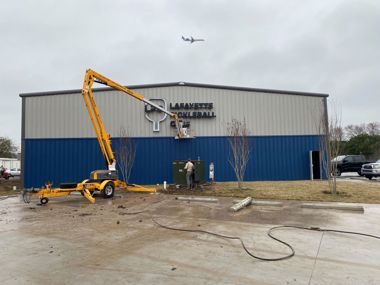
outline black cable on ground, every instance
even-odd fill
[[[278,261],[287,259],[293,257],[295,254],[293,247],[289,244],[271,235],[268,236],[271,237],[271,238],[283,244],[290,249],[291,253],[287,255],[281,257],[275,258],[267,258],[258,256],[248,250],[243,241],[240,237],[234,236],[229,236],[203,230],[185,229],[171,227],[161,224],[155,220],[153,216],[151,218],[154,223],[160,227],[170,230],[186,232],[200,233],[207,234],[220,238],[234,240],[239,240],[241,244],[241,245],[247,254],[253,258],[264,261]]]
[[[329,229],[325,229],[317,227],[307,227],[286,225],[282,225],[273,227],[268,230],[267,235],[272,239],[284,245],[290,249],[291,253],[281,257],[273,258],[267,258],[258,256],[249,251],[240,237],[224,235],[208,231],[196,229],[185,229],[172,227],[161,224],[155,220],[153,216],[151,218],[154,223],[160,227],[166,229],[170,230],[186,232],[201,233],[211,235],[219,238],[235,240],[239,240],[244,250],[247,254],[253,258],[263,261],[278,261],[288,259],[295,255],[295,250],[291,245],[280,239],[275,237],[272,232],[278,229],[285,228],[292,228],[304,230],[323,232],[331,232],[347,234],[358,235],[378,239],[380,239],[380,236],[379,236],[357,232]]]
[[[368,234],[358,232],[346,231],[330,229],[325,229],[317,227],[305,227],[299,226],[283,225],[279,225],[281,226],[276,226],[271,228],[268,232],[268,235],[272,233],[271,232],[277,229],[284,228],[293,228],[297,229],[313,231],[326,232],[331,232],[347,234],[358,235],[372,238],[379,239],[380,239],[380,236],[379,236]]]

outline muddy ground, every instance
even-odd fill
[[[328,202],[367,203],[380,204],[380,179],[374,179],[370,181],[364,178],[358,177],[347,177],[353,179],[348,179],[344,177],[339,178],[337,184],[338,195],[332,195],[329,188],[327,181],[267,181],[243,182],[243,190],[238,190],[236,182],[219,182],[211,184],[198,185],[194,190],[189,190],[185,187],[178,188],[174,185],[169,185],[168,189],[164,190],[162,185],[153,185],[150,187],[155,187],[161,192],[166,194],[181,195],[215,196],[218,197],[238,197],[242,198],[250,196],[256,199],[279,200],[313,201]],[[9,180],[0,179],[0,196],[15,195],[19,193],[21,188],[21,184],[19,178],[12,178]],[[16,192],[12,189],[16,187]]]
[[[7,180],[3,179],[5,178],[0,178],[0,196],[13,195],[18,194],[21,189],[21,182],[19,177],[14,177]],[[13,190],[14,187],[16,187],[16,191]]]
[[[180,228],[202,230],[241,237],[253,253],[266,257],[279,257],[289,253],[288,249],[268,238],[266,233],[273,225],[286,224],[324,227],[359,231],[380,235],[380,207],[376,205],[365,205],[365,213],[303,209],[297,201],[284,201],[284,207],[264,207],[250,206],[237,213],[229,211],[233,198],[220,197],[217,203],[187,202],[176,200],[177,195],[127,193],[118,191],[113,200],[96,197],[96,204],[90,204],[80,195],[52,199],[46,206],[38,205],[38,200],[32,200],[30,204],[23,204],[15,197],[0,200],[0,258],[2,262],[0,284],[215,284],[380,284],[380,241],[363,237],[303,231],[293,229],[279,230],[275,235],[295,246],[296,256],[285,261],[265,262],[254,259],[246,254],[237,241],[222,239],[196,232],[181,232],[164,229],[153,222],[152,218],[165,225]]]

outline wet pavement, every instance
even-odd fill
[[[316,226],[325,228],[361,232],[380,236],[380,205],[364,205],[364,213],[334,210],[305,209],[300,207],[301,202],[283,201],[284,207],[250,206],[236,213],[229,211],[233,198],[219,198],[219,203],[189,202],[176,200],[174,195],[154,194],[118,193],[114,199],[104,199],[97,197],[96,204],[90,204],[83,198],[77,195],[53,199],[45,206],[36,205],[36,200],[27,205],[14,197],[0,201],[0,258],[2,265],[0,284],[200,284],[380,284],[380,240],[360,236],[289,229],[280,229],[274,235],[291,244],[296,252],[295,257],[283,261],[265,262],[253,259],[244,252],[238,241],[225,240],[197,232],[179,232],[160,228],[152,222],[152,216],[161,223],[173,227],[205,230],[227,235],[240,236],[252,252],[263,257],[279,257],[290,253],[287,248],[269,238],[266,234],[269,228],[276,225]]]
[[[342,173],[342,175],[337,177],[337,180],[340,181],[349,181],[354,182],[371,183],[380,183],[380,177],[373,177],[371,180],[363,176],[359,176],[356,172],[349,172],[345,173]]]

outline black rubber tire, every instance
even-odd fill
[[[102,191],[104,199],[105,198],[112,198],[114,196],[115,188],[113,184],[114,183],[108,182],[105,186]]]
[[[333,172],[333,176],[341,176],[341,170],[339,169],[335,169],[334,174]]]
[[[373,176],[368,176],[366,177],[370,180],[372,180]]]
[[[44,205],[48,203],[49,199],[45,197],[46,198],[41,198],[40,201],[41,204]]]

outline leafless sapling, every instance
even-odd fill
[[[121,126],[119,133],[119,145],[118,150],[116,153],[116,157],[117,163],[119,167],[123,181],[128,182],[130,177],[131,171],[135,160],[136,154],[136,145],[130,136],[126,128]]]
[[[343,132],[341,120],[341,115],[337,111],[334,105],[328,117],[326,108],[321,108],[322,112],[320,117],[319,126],[319,130],[320,140],[319,142],[321,154],[321,159],[322,167],[324,174],[328,179],[329,187],[331,193],[335,195],[337,192],[337,188],[336,177],[341,174],[338,168],[338,164],[335,158],[340,154],[341,146],[343,138]]]
[[[230,148],[231,154],[229,158],[229,162],[234,171],[238,184],[238,188],[242,190],[242,183],[244,180],[244,176],[248,162],[250,158],[250,154],[251,150],[250,146],[249,137],[248,138],[249,132],[245,119],[242,122],[236,119],[232,119],[227,125],[227,130],[228,140]]]

